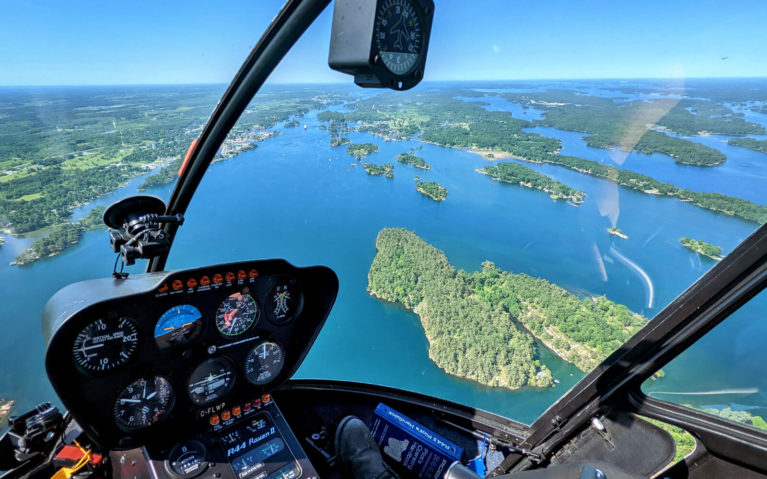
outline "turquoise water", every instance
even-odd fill
[[[236,158],[212,165],[192,202],[168,263],[169,270],[244,259],[283,257],[298,265],[324,264],[334,268],[340,279],[340,292],[334,311],[297,376],[354,380],[410,389],[486,409],[530,423],[579,379],[582,374],[539,345],[542,357],[560,383],[553,389],[512,391],[484,387],[446,374],[428,360],[428,345],[416,315],[402,308],[370,297],[366,290],[368,270],[374,256],[376,233],[385,226],[407,227],[444,252],[455,266],[475,271],[485,259],[504,269],[542,277],[580,294],[604,295],[651,317],[714,264],[680,246],[680,236],[700,238],[723,247],[726,254],[755,229],[757,225],[707,211],[673,199],[655,197],[619,188],[615,184],[552,165],[528,165],[588,194],[580,208],[551,200],[545,193],[492,181],[474,170],[488,164],[475,154],[416,142],[386,142],[367,133],[350,133],[354,142],[374,142],[381,147],[365,161],[395,163],[395,178],[371,177],[341,148],[330,148],[328,132],[319,130],[315,112],[300,120],[302,127],[290,129]],[[54,396],[44,375],[39,316],[49,296],[69,282],[110,275],[113,259],[105,232],[88,232],[80,245],[59,256],[24,267],[0,266],[0,305],[0,324],[6,333],[0,336],[3,366],[0,376],[0,397],[18,398],[20,409]],[[714,371],[711,384],[694,383],[696,388],[712,390],[733,377],[720,355],[703,353],[691,364],[667,369],[667,377],[652,386],[668,391],[689,391],[690,384],[674,378],[689,377],[696,370]],[[415,191],[414,176],[439,182],[449,190],[447,201],[437,204]],[[672,183],[683,184],[688,171],[666,168],[671,159],[660,154],[653,162],[638,162]],[[396,154],[420,147],[418,154],[431,164],[431,170],[424,171],[396,163]],[[11,240],[0,249],[0,264],[5,265],[31,240]],[[740,335],[726,324],[711,340],[723,346]],[[139,180],[99,202],[104,204],[133,193]],[[615,223],[630,237],[625,241],[604,231]],[[758,177],[767,171],[767,154],[753,167]],[[170,186],[149,192],[167,199]],[[767,318],[755,314],[757,328],[767,327]],[[764,191],[742,188],[741,194],[764,195]],[[753,383],[753,374],[745,371],[740,380]],[[764,365],[767,352],[752,351]],[[712,176],[706,184],[727,186]],[[730,158],[734,166],[749,161]],[[549,131],[551,137],[569,133]]]

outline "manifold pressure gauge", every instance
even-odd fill
[[[364,87],[383,87],[398,90],[407,90],[418,84],[423,77],[434,9],[433,0],[335,0],[329,59],[331,69],[354,75],[355,83]]]

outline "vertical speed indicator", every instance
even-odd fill
[[[75,339],[72,350],[74,362],[87,371],[96,372],[111,370],[125,363],[133,357],[137,350],[139,344],[137,327],[131,319],[123,317],[116,320],[104,320],[100,319],[91,323],[81,330]]]

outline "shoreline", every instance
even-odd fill
[[[483,175],[488,176],[493,180],[503,183],[514,185],[518,185],[527,188],[547,193],[549,197],[556,201],[563,200],[575,207],[579,207],[584,202],[585,192],[583,197],[576,195],[567,195],[555,194],[548,189],[534,186],[530,183],[526,183],[522,181],[515,182],[497,178],[486,172],[480,169],[475,169],[474,171]]]

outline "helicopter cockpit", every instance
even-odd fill
[[[173,102],[177,92],[159,89],[152,101],[126,94],[107,106],[84,104],[72,110],[97,114],[140,102],[139,129],[173,117],[179,138],[193,137],[191,143],[119,139],[121,160],[136,152],[161,161],[130,171],[125,178],[160,170],[99,212],[110,232],[97,247],[116,256],[112,276],[73,282],[51,296],[42,312],[46,374],[58,399],[12,416],[0,443],[0,477],[108,479],[284,479],[351,478],[341,467],[334,432],[345,417],[356,416],[367,425],[389,467],[403,479],[718,477],[767,478],[767,403],[757,373],[764,365],[754,338],[761,337],[767,277],[767,199],[759,185],[767,176],[767,85],[750,77],[721,86],[710,80],[567,81],[506,83],[487,78],[468,86],[460,82],[430,82],[429,71],[466,47],[448,43],[468,7],[419,0],[324,0],[287,0],[251,51],[202,127],[178,118],[198,107],[175,103],[160,115],[160,100]],[[347,84],[271,86],[267,81],[306,35],[326,37],[328,70]],[[0,198],[0,214],[15,218],[19,204],[41,200],[25,189],[19,199]],[[265,246],[276,259],[242,256],[252,245]],[[56,162],[101,160],[96,148]],[[272,160],[251,171],[228,160],[257,161]],[[711,378],[701,390],[692,385],[692,371]],[[524,233],[537,226],[547,232],[546,243]],[[120,112],[103,137],[120,134]],[[20,254],[17,266],[47,257]],[[501,55],[508,45],[491,44],[487,55]],[[441,25],[440,9],[452,10],[451,21]],[[211,93],[195,85],[189,97]],[[476,230],[492,239],[461,235]],[[725,244],[719,247],[679,232]],[[87,232],[85,216],[74,226]],[[369,219],[387,208],[384,220]],[[381,314],[368,318],[370,304]]]

